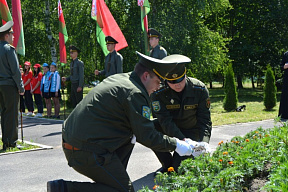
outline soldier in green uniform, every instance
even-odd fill
[[[122,55],[115,50],[115,47],[118,42],[112,37],[110,36],[106,36],[105,39],[107,47],[107,49],[110,53],[105,57],[105,63],[104,70],[98,71],[96,68],[95,73],[95,75],[105,75],[105,77],[119,73],[123,73],[123,59]]]
[[[180,156],[192,154],[192,147],[185,141],[163,135],[154,128],[154,124],[150,119],[151,112],[149,95],[155,90],[159,89],[160,81],[158,75],[164,78],[169,71],[177,65],[174,62],[155,59],[137,52],[141,57],[133,72],[117,74],[108,77],[88,93],[86,97],[78,104],[63,124],[62,134],[63,140],[63,150],[68,161],[68,165],[78,172],[92,179],[96,183],[84,182],[75,182],[60,180],[56,180],[47,182],[47,186],[48,192],[61,191],[99,191],[103,192],[126,191],[134,191],[132,184],[126,169],[134,144],[135,136],[139,143],[156,151],[169,152],[175,150]]]
[[[13,32],[12,28],[13,24],[13,21],[9,21],[4,25],[0,28],[0,108],[2,109],[1,114],[1,129],[2,133],[3,151],[10,147],[15,147],[16,143],[18,139],[18,112],[19,94],[24,95],[24,88],[19,67],[19,64],[15,49],[11,44],[13,43]]]
[[[159,41],[162,36],[159,32],[152,28],[151,27],[148,31],[149,42],[152,49],[150,51],[150,57],[156,58],[158,59],[162,59],[167,56],[167,52],[163,47],[159,45]]]
[[[185,63],[179,65],[167,75],[165,86],[152,94],[151,96],[152,102],[153,114],[157,117],[157,121],[155,121],[155,126],[157,130],[171,137],[175,137],[181,140],[184,138],[189,138],[197,142],[201,141],[209,143],[212,126],[210,114],[210,102],[209,93],[204,83],[194,78],[187,77],[186,72]],[[154,151],[162,165],[161,172],[167,172],[167,168],[172,167],[177,171],[181,161],[190,157],[180,157],[176,152],[172,155],[168,152],[164,152]],[[169,59],[170,55],[162,60]]]
[[[70,76],[68,77],[62,77],[62,81],[71,81],[71,99],[72,107],[75,108],[78,103],[83,99],[83,95],[84,79],[84,63],[80,60],[78,58],[78,54],[81,52],[80,49],[73,45],[70,45],[69,47],[70,53],[71,59],[72,57],[72,61],[70,64]]]

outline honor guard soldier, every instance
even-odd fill
[[[281,71],[284,71],[283,76],[283,81],[281,97],[280,102],[278,116],[284,121],[288,120],[288,51],[284,53],[280,67]]]
[[[153,123],[150,119],[151,114],[149,94],[158,89],[161,81],[159,77],[165,78],[166,74],[177,65],[173,60],[177,60],[181,63],[181,59],[174,58],[164,61],[149,57],[137,52],[140,57],[141,57],[133,72],[117,74],[110,76],[105,79],[88,93],[86,97],[79,103],[64,122],[62,131],[63,145],[63,149],[69,165],[75,170],[93,180],[95,182],[76,182],[60,180],[56,180],[47,182],[47,186],[48,192],[61,191],[105,191],[110,192],[119,191],[123,192],[134,191],[132,183],[126,170],[128,162],[134,146],[135,140],[143,145],[156,151],[169,152],[174,151],[181,156],[192,154],[192,148],[188,142],[167,136],[162,134],[155,129]]]
[[[212,126],[210,114],[210,102],[209,93],[204,83],[194,78],[187,77],[186,72],[185,63],[183,63],[178,65],[167,75],[164,88],[162,88],[155,92],[151,96],[152,102],[153,114],[158,118],[155,122],[155,126],[157,130],[171,137],[175,137],[181,140],[185,138],[189,138],[197,142],[202,141],[208,143],[210,139]],[[168,167],[174,167],[175,171],[177,171],[181,161],[190,157],[182,157],[175,153],[172,156],[170,152],[164,152],[154,151],[162,165],[161,172],[167,172]],[[169,55],[162,60],[170,60]]]
[[[80,49],[73,45],[71,45],[69,46],[70,54],[71,59],[72,57],[72,61],[70,64],[70,76],[68,77],[62,77],[62,81],[71,81],[71,97],[72,107],[75,108],[78,103],[83,99],[83,95],[84,79],[84,64],[82,61],[78,59],[78,55],[81,51]]]
[[[152,28],[151,27],[148,31],[149,42],[152,49],[150,51],[150,57],[156,58],[158,59],[162,59],[167,56],[167,52],[163,47],[159,45],[159,41],[162,36],[159,32]]]
[[[110,36],[106,36],[105,39],[107,47],[107,49],[110,53],[105,57],[105,63],[104,70],[98,71],[96,68],[95,73],[95,75],[105,75],[105,77],[119,73],[123,73],[123,59],[122,55],[115,50],[115,47],[118,42],[112,37]]]
[[[0,28],[0,97],[1,119],[1,129],[2,133],[3,151],[10,147],[15,147],[18,139],[18,112],[19,94],[24,95],[24,87],[20,72],[18,59],[16,54],[15,49],[11,44],[13,43],[13,32],[12,28],[13,24],[13,21],[9,21]]]

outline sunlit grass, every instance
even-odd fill
[[[3,149],[3,143],[4,142],[0,141],[0,153],[14,152],[18,151],[29,150],[33,149],[40,148],[39,146],[28,144],[24,142],[22,143],[21,141],[17,141],[17,142],[16,146],[19,145],[21,145],[21,148],[20,149],[18,148],[17,147],[11,148],[7,148],[5,151],[1,149]]]
[[[244,83],[244,89],[238,90],[238,106],[242,105],[246,105],[246,110],[242,112],[226,112],[223,108],[224,90],[221,84],[217,83],[213,83],[213,88],[211,89],[208,87],[211,99],[211,117],[213,126],[228,124],[240,123],[256,121],[264,120],[269,119],[274,119],[278,114],[280,96],[280,92],[277,93],[277,102],[275,107],[270,111],[266,111],[264,106],[263,99],[263,89],[261,88],[252,89],[250,83]],[[64,119],[64,106],[62,101],[61,106],[60,116],[63,121]],[[66,106],[65,109],[66,119],[72,111],[72,109]],[[84,98],[92,88],[85,87],[84,90]],[[61,98],[67,100],[66,89],[65,91],[65,97]],[[44,115],[46,115],[46,107],[44,110]],[[52,108],[52,116],[54,111],[54,108]]]
[[[211,100],[211,117],[213,126],[228,124],[240,123],[247,122],[257,121],[269,119],[274,119],[278,114],[280,96],[280,92],[277,93],[277,102],[275,107],[270,111],[266,111],[263,101],[263,89],[261,88],[252,89],[248,84],[244,84],[244,89],[238,90],[238,106],[246,105],[246,110],[242,112],[226,112],[223,108],[224,90],[218,83],[217,86],[212,85],[219,88],[209,89]]]

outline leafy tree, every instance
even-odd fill
[[[225,96],[223,102],[223,108],[227,111],[235,111],[235,110],[237,107],[238,100],[237,96],[236,87],[235,81],[234,74],[232,66],[232,64],[229,64],[226,71],[225,76]]]
[[[265,77],[264,92],[264,105],[267,111],[268,110],[274,109],[272,108],[276,106],[276,101],[277,101],[276,97],[277,89],[275,83],[275,77],[270,65],[268,65],[267,68]]]
[[[238,87],[241,88],[242,78],[245,77],[251,77],[252,81],[254,76],[263,76],[266,68],[266,63],[271,63],[271,68],[277,68],[281,58],[281,54],[283,53],[283,49],[287,49],[288,38],[286,30],[288,23],[288,19],[285,15],[288,5],[288,1],[278,0],[273,0],[269,1],[263,0],[255,0],[245,1],[229,0],[233,8],[228,11],[227,19],[229,20],[229,25],[225,25],[225,31],[227,31],[227,37],[232,39],[229,45],[229,53],[230,57],[233,61],[233,65],[238,81]]]

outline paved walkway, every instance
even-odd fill
[[[0,192],[42,192],[46,191],[46,181],[58,179],[81,181],[91,181],[87,178],[78,173],[68,166],[61,147],[61,127],[62,121],[47,119],[42,119],[23,117],[23,124],[24,140],[54,147],[52,149],[40,150],[0,156]],[[135,146],[128,165],[128,172],[133,183],[135,190],[141,189],[145,184],[151,188],[154,186],[153,175],[154,171],[160,168],[160,164],[153,152],[149,149],[137,143]],[[225,142],[235,136],[243,136],[252,130],[254,130],[261,126],[266,129],[274,127],[275,125],[273,120],[266,120],[264,121],[218,126],[213,127],[210,145],[211,149],[216,149],[218,143],[222,140]],[[21,138],[19,130],[19,138]]]

